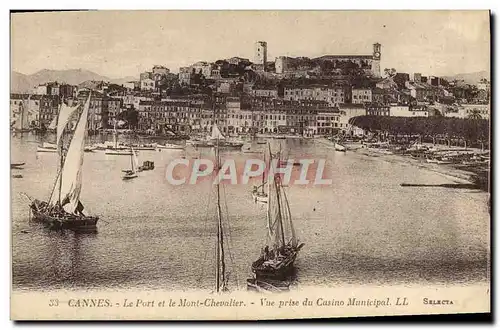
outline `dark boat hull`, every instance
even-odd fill
[[[11,169],[19,169],[26,164],[24,163],[11,163]]]
[[[252,271],[256,276],[258,278],[281,279],[284,279],[293,273],[293,266],[298,252],[294,252],[289,255],[276,267],[268,266],[264,265],[264,259],[260,258],[252,264]]]
[[[123,176],[122,179],[125,180],[130,180],[138,177],[137,174],[127,174]]]
[[[296,247],[287,246],[285,251],[285,255],[281,256],[279,262],[275,262],[267,263],[263,256],[259,257],[252,265],[252,272],[256,275],[257,279],[272,279],[281,280],[285,279],[289,277],[293,274],[294,270],[294,263],[299,251],[303,247],[304,243],[303,243]]]
[[[65,230],[63,229],[71,230],[77,232],[95,232],[97,229],[97,223],[99,219],[98,217],[89,216],[75,215],[67,213],[57,214],[51,214],[47,212],[41,211],[38,209],[37,205],[41,205],[39,201],[36,201],[31,204],[32,218],[33,221],[46,225],[49,229],[56,230]]]

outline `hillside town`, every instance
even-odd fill
[[[316,58],[279,56],[273,61],[268,60],[268,44],[264,41],[256,41],[254,59],[235,57],[210,62],[200,61],[179,69],[177,75],[165,66],[157,65],[139,75],[138,79],[118,85],[105,81],[85,81],[77,85],[71,85],[61,81],[50,81],[33,87],[32,93],[10,94],[11,124],[14,128],[25,130],[46,131],[57,115],[60,102],[71,104],[85,100],[91,90],[92,96],[88,129],[92,132],[110,129],[125,129],[152,135],[175,134],[184,136],[209,132],[213,123],[217,124],[225,134],[282,134],[306,136],[329,136],[347,131],[350,118],[365,115],[403,117],[440,117],[490,119],[490,81],[483,79],[472,85],[459,80],[450,81],[438,76],[424,76],[419,73],[399,72],[393,68],[381,69],[382,45],[376,42],[367,54],[351,55],[327,55]],[[355,128],[348,131],[353,135],[363,133]]]

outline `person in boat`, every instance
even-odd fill
[[[264,249],[264,260],[268,260],[269,258],[269,247],[266,245]]]

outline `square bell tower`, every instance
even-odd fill
[[[378,78],[381,77],[380,67],[381,51],[381,45],[380,43],[377,43],[373,44],[373,57],[371,65],[371,69],[373,76]]]

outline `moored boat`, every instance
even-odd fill
[[[85,146],[84,148],[84,152],[94,152],[96,149],[96,147],[92,146]]]
[[[37,152],[55,153],[57,153],[57,149],[50,148],[46,148],[38,146],[37,148]]]
[[[123,155],[130,156],[132,155],[132,151],[131,150],[123,149],[107,149],[106,151],[105,149],[105,154],[108,155]],[[139,151],[134,151],[135,154],[139,153],[137,152]]]
[[[118,141],[118,133],[116,129],[116,122],[115,120],[113,131],[113,141],[112,145],[104,144],[106,145],[105,154],[110,155],[132,155],[132,152],[130,148],[119,144]]]
[[[162,144],[157,144],[156,147],[157,150],[168,149],[179,149],[177,150],[185,149],[185,147],[181,145],[173,144],[172,144],[166,143],[168,144],[160,145]]]
[[[42,145],[37,147],[37,152],[44,152],[55,153],[57,152],[57,148],[56,144],[45,142]]]
[[[346,147],[343,145],[339,143],[335,142],[334,147],[336,151],[342,152],[346,152]]]
[[[11,163],[11,169],[22,169],[22,166],[26,165],[25,164],[25,162],[21,163]]]
[[[211,136],[201,140],[194,140],[189,143],[195,147],[215,147],[216,143],[219,149],[234,149],[241,150],[245,142],[227,139],[220,131],[217,124],[213,123],[212,129]]]

